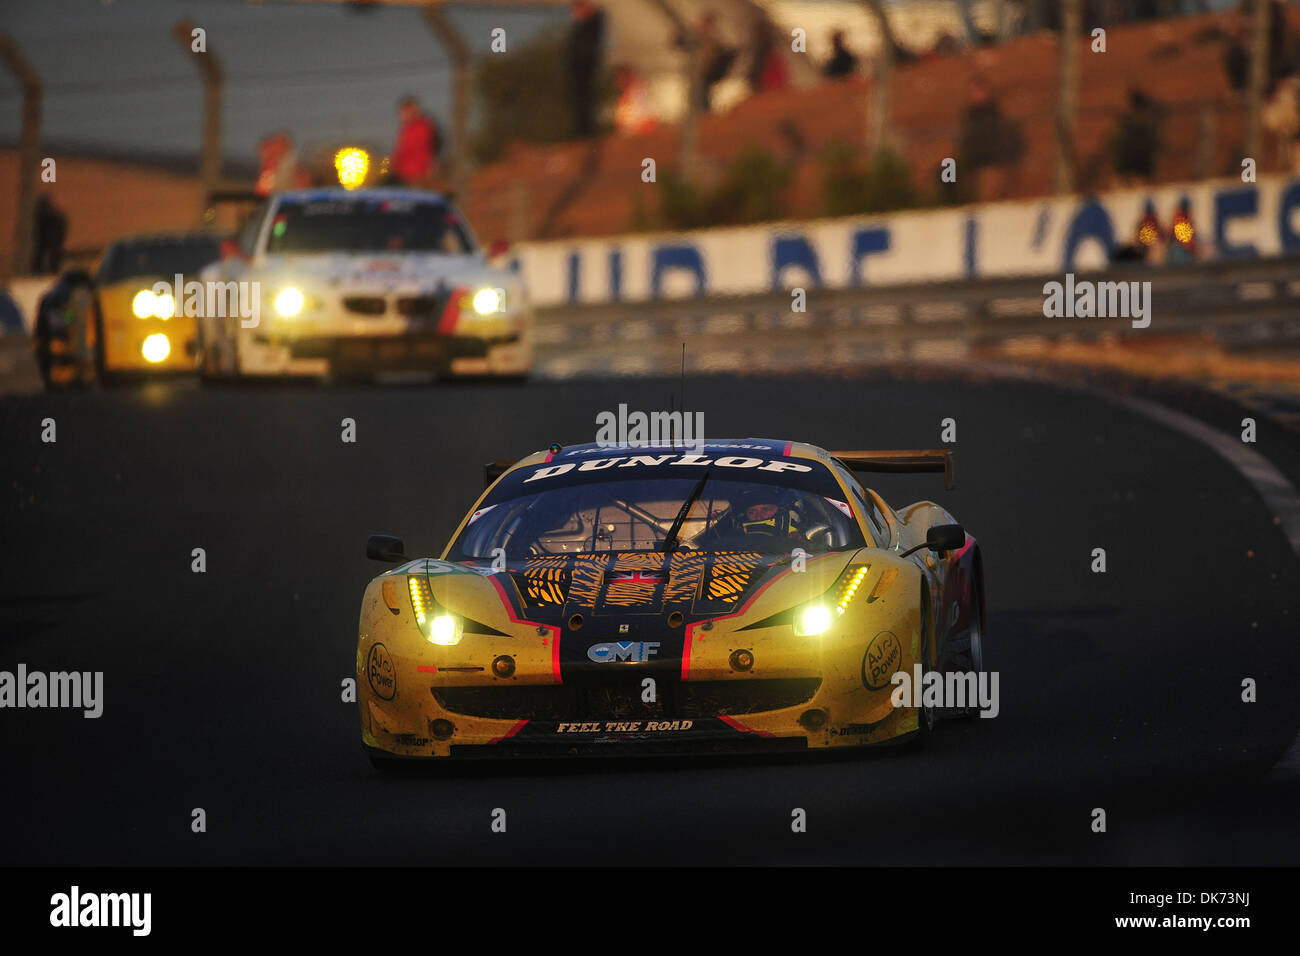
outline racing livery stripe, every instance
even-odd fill
[[[436,673],[438,668],[434,665],[417,665],[417,671],[421,673]]]
[[[785,445],[782,453],[783,457],[790,457],[792,450],[793,442],[787,442]]]
[[[560,630],[558,626],[550,626],[518,617],[510,600],[500,581],[494,575],[487,578],[497,591],[508,616],[512,623],[529,625],[547,631],[552,645],[552,668],[556,683],[563,683],[559,663],[559,645]]]
[[[495,744],[499,743],[503,740],[511,738],[518,734],[529,721],[526,719],[521,719],[507,733],[500,737],[490,739],[488,744]]]
[[[774,735],[770,732],[758,730],[748,727],[729,715],[718,715],[717,718],[739,732],[755,734],[761,737],[773,737]]]
[[[456,287],[448,298],[448,300],[437,326],[437,333],[443,335],[451,335],[458,323],[461,300],[465,294],[465,290]]]

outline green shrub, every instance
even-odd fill
[[[674,169],[663,169],[657,179],[659,188],[659,217],[664,227],[672,229],[690,229],[714,226],[749,224],[783,218],[785,214],[784,193],[792,177],[792,168],[762,149],[750,149],[740,154],[727,166],[718,182],[710,188],[697,186],[683,179]]]
[[[864,163],[861,150],[843,142],[835,142],[826,147],[821,156],[822,176],[822,210],[825,215],[836,216],[877,213],[923,205],[922,197],[914,185],[907,164],[898,154],[888,150],[879,150],[870,163]]]

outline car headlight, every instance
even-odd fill
[[[132,310],[134,315],[139,318],[145,318],[150,317],[153,313],[155,295],[149,290],[142,290],[134,296],[132,303]]]
[[[170,319],[175,313],[175,302],[170,292],[158,296],[151,290],[146,289],[138,292],[132,299],[132,311],[135,316],[142,319],[153,317],[164,319]]]
[[[413,574],[408,576],[408,588],[417,623],[422,633],[431,643],[441,645],[454,645],[459,643],[463,632],[463,621],[457,616],[448,613],[435,603],[427,579],[422,575]]]
[[[146,337],[142,345],[142,355],[149,363],[157,363],[166,359],[170,352],[170,344],[167,336],[161,333],[155,333]]]
[[[442,645],[453,645],[459,642],[461,634],[461,628],[459,620],[453,615],[444,613],[433,618],[430,623],[428,639],[431,643]]]
[[[480,315],[488,315],[505,311],[505,301],[504,290],[493,288],[484,288],[477,291],[472,298],[472,304],[474,311]]]
[[[832,616],[829,608],[821,604],[813,604],[805,607],[796,613],[793,626],[796,636],[817,636],[828,630],[831,624]]]
[[[276,296],[274,302],[274,308],[279,315],[285,317],[291,317],[300,313],[304,307],[305,297],[299,289],[293,287],[289,287],[280,291]]]

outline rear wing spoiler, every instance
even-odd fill
[[[484,485],[485,489],[491,486],[496,480],[517,462],[513,459],[499,459],[484,464]]]
[[[943,472],[945,480],[945,490],[952,490],[955,486],[955,465],[953,452],[949,450],[871,450],[867,451],[832,451],[831,455],[853,472],[876,473],[918,473]]]

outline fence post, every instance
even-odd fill
[[[453,191],[461,204],[466,203],[470,161],[468,128],[470,92],[470,52],[467,44],[438,4],[422,6],[422,14],[426,24],[446,51],[450,59],[452,68],[452,128],[453,142],[450,178]]]
[[[1058,37],[1059,72],[1059,87],[1056,122],[1056,163],[1055,186],[1058,194],[1071,193],[1075,186],[1075,155],[1077,112],[1078,68],[1078,50],[1082,28],[1081,0],[1062,0],[1062,17],[1061,30]]]
[[[219,188],[221,177],[221,140],[223,72],[219,60],[205,41],[205,52],[194,52],[192,32],[195,26],[188,20],[182,20],[175,25],[174,35],[185,51],[191,55],[202,77],[204,86],[204,117],[200,150],[200,176],[203,192],[201,215],[206,211],[208,197]]]

